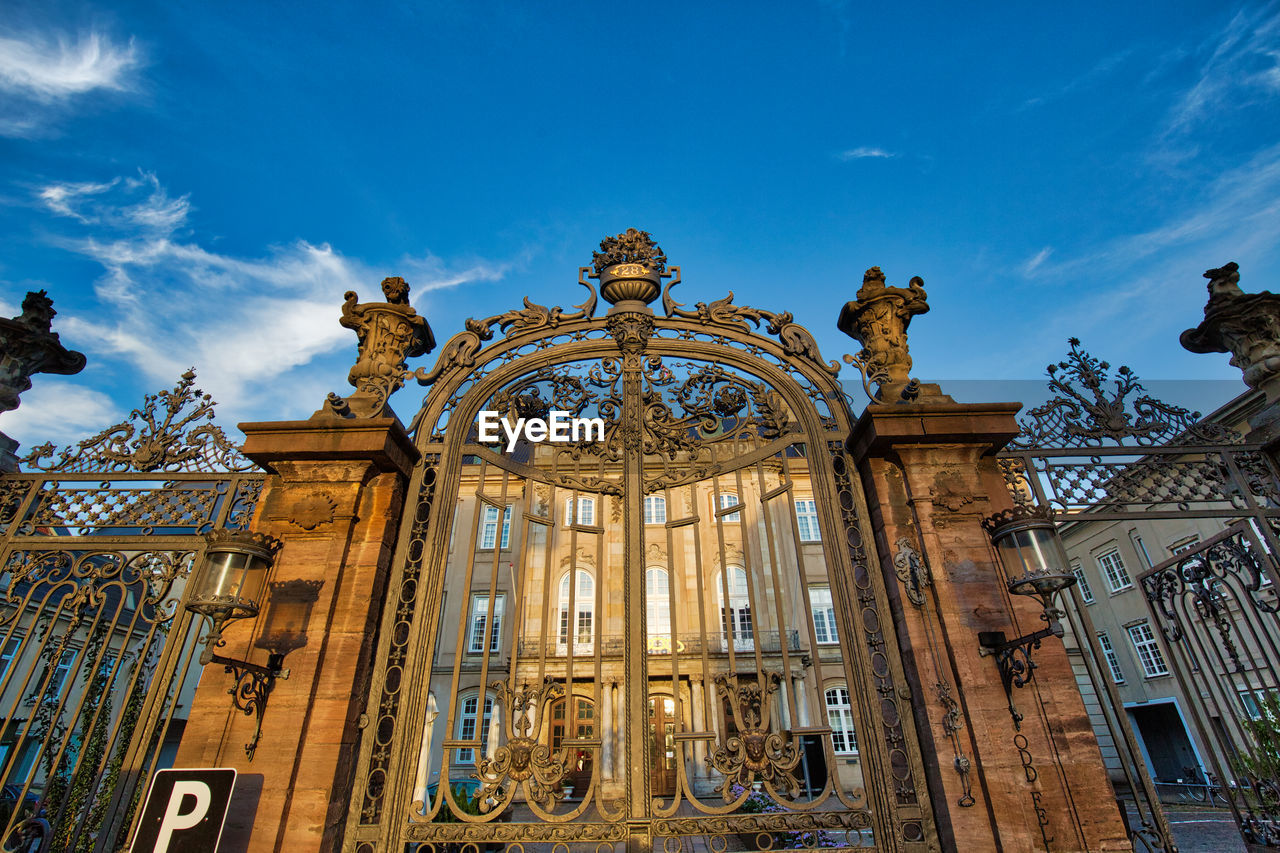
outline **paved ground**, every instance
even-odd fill
[[[1180,853],[1245,853],[1245,848],[1230,811],[1225,808],[1212,808],[1200,806],[1165,805],[1165,812],[1173,830]]]

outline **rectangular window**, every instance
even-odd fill
[[[718,503],[718,507],[722,510],[726,508],[739,505],[739,499],[736,494],[729,492],[722,492],[719,496]],[[727,523],[732,522],[739,522],[741,517],[739,512],[734,512],[721,516],[722,520]]]
[[[1148,623],[1144,622],[1127,628],[1128,632],[1144,671],[1147,678],[1168,675],[1169,671],[1158,643]]]
[[[1102,650],[1111,674],[1114,683],[1121,684],[1125,682],[1125,677],[1118,658],[1107,632],[1098,632],[1097,636],[1099,644]]]
[[[1111,550],[1097,557],[1097,561],[1102,572],[1107,581],[1111,592],[1117,592],[1132,587],[1132,580],[1117,550]]]
[[[468,650],[472,654],[483,653],[485,633],[489,610],[489,599],[487,595],[473,595]],[[490,639],[490,652],[495,654],[499,649],[505,595],[499,594],[494,597],[494,613],[493,628]]]
[[[5,644],[2,652],[0,652],[0,679],[3,679],[13,661],[21,641],[16,637],[11,637]]]
[[[810,596],[816,640],[817,644],[838,644],[838,637],[831,594],[829,587],[812,587],[810,591]]]
[[[484,549],[493,549],[498,539],[498,531],[499,513],[497,507],[485,504],[483,508],[481,540],[480,547]],[[509,548],[512,505],[507,505],[503,514],[501,528],[501,549]]]
[[[858,750],[849,694],[846,688],[839,687],[826,690],[825,694],[828,722],[832,730],[833,747],[836,754],[856,754]]]
[[[1198,535],[1195,535],[1171,545],[1169,548],[1171,555],[1177,555],[1185,552],[1196,546],[1200,540]]]
[[[62,689],[70,673],[75,655],[74,650],[66,649],[56,664],[41,677],[47,679],[39,699],[46,704],[56,704],[59,700],[59,693]],[[38,697],[33,693],[26,698],[25,705],[35,705]]]
[[[820,535],[815,501],[811,499],[800,499],[795,501],[795,506],[799,535],[801,542],[815,542],[820,541]]]
[[[1154,564],[1141,537],[1135,533],[1131,533],[1131,540],[1145,563],[1146,568],[1152,568]]]
[[[644,522],[646,525],[653,524],[665,524],[667,520],[666,505],[665,497],[661,495],[647,495],[644,500]]]
[[[594,526],[595,522],[594,516],[595,504],[595,498],[582,497],[578,499],[578,510],[576,522],[574,520],[573,498],[566,499],[565,506],[565,526],[575,524],[586,526]]]
[[[722,610],[722,617],[726,619],[730,628],[730,634],[735,650],[749,650],[754,648],[753,626],[750,606],[744,603]]]
[[[1094,603],[1095,599],[1088,581],[1087,577],[1084,573],[1082,567],[1079,563],[1072,563],[1071,569],[1078,582],[1078,588],[1083,601],[1087,604]]]

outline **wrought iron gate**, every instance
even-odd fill
[[[418,381],[433,386],[413,424],[423,458],[413,477],[381,634],[346,848],[357,853],[499,843],[596,850],[656,846],[673,853],[700,836],[711,848],[829,846],[921,851],[937,843],[909,701],[856,471],[843,446],[853,421],[833,364],[823,362],[811,335],[785,314],[733,305],[731,297],[688,310],[671,297],[680,274],[641,231],[610,239],[578,278],[590,297],[574,311],[535,305],[467,323]],[[559,418],[601,418],[604,436],[566,434],[562,443],[485,438],[476,421],[484,413],[550,421],[554,440]],[[597,317],[593,278],[613,309]],[[649,311],[664,277],[663,316]]]
[[[1280,738],[1276,734],[1280,709],[1280,602],[1276,595],[1280,478],[1271,454],[1227,423],[1201,421],[1199,414],[1153,399],[1126,366],[1109,376],[1110,366],[1088,355],[1073,338],[1069,358],[1049,368],[1053,400],[1026,413],[1021,436],[1001,453],[1001,465],[1015,502],[1051,507],[1064,537],[1081,536],[1093,526],[1151,520],[1220,519],[1225,530],[1165,560],[1152,560],[1140,537],[1133,544],[1148,565],[1132,583],[1122,562],[1110,562],[1106,582],[1113,595],[1135,587],[1145,605],[1144,620],[1122,626],[1132,637],[1145,676],[1175,677],[1209,775],[1193,779],[1194,767],[1177,783],[1229,804],[1245,841],[1264,847],[1280,847]],[[1122,673],[1113,638],[1089,614],[1095,593],[1086,583],[1073,589],[1068,609],[1081,660],[1121,763],[1123,793],[1137,810],[1133,839],[1151,850],[1174,850],[1172,834],[1160,808],[1161,783],[1175,780],[1152,779],[1116,683]]]
[[[200,672],[191,664],[198,631],[182,606],[186,577],[205,544],[199,534],[212,527],[240,528],[248,525],[264,479],[211,422],[214,402],[194,387],[195,373],[187,372],[173,390],[149,396],[128,420],[59,453],[50,445],[37,446],[22,462],[29,472],[0,476],[0,709],[0,818],[6,850],[39,840],[41,850],[110,852],[124,847],[150,772],[171,762]]]

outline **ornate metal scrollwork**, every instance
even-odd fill
[[[515,792],[506,790],[509,783],[523,783],[527,798],[547,809],[564,796],[562,785],[569,767],[569,758],[565,749],[554,755],[550,747],[536,739],[535,720],[541,720],[551,704],[564,696],[564,688],[548,675],[538,687],[525,686],[516,692],[503,680],[494,681],[488,687],[493,691],[496,705],[507,708],[508,741],[496,748],[493,756],[481,759],[476,776],[482,783],[476,797],[482,812],[488,812],[505,804]]]
[[[1141,578],[1144,594],[1161,617],[1161,627],[1170,644],[1183,642],[1188,631],[1195,631],[1188,621],[1198,621],[1213,628],[1219,645],[1233,672],[1243,673],[1253,665],[1243,657],[1235,636],[1240,628],[1235,611],[1238,606],[1245,606],[1263,613],[1275,614],[1280,611],[1280,600],[1263,564],[1241,531],[1235,529],[1201,550],[1185,555],[1174,564],[1157,570]]]
[[[795,322],[791,312],[777,312],[745,306],[734,305],[732,290],[724,298],[709,303],[697,302],[693,311],[683,310],[683,303],[675,302],[669,293],[679,280],[669,283],[663,293],[663,305],[666,316],[694,320],[706,326],[726,328],[741,333],[750,333],[751,327],[758,328],[763,319],[767,333],[777,336],[786,356],[805,359],[834,376],[840,371],[838,362],[824,362],[815,339],[809,331]]]
[[[706,760],[707,764],[724,775],[723,781],[714,789],[727,803],[735,799],[731,789],[734,783],[745,787],[758,778],[795,796],[799,791],[799,783],[791,771],[799,764],[801,756],[796,744],[779,732],[771,731],[771,697],[781,684],[781,673],[770,671],[760,674],[760,681],[742,683],[739,676],[722,673],[715,676],[714,681],[721,700],[729,703],[738,732],[719,743]]]
[[[274,653],[268,656],[268,663],[265,667],[248,662],[227,658],[214,654],[210,659],[212,663],[224,665],[225,671],[233,676],[235,682],[227,692],[232,696],[234,707],[245,715],[255,717],[256,723],[254,734],[244,747],[247,758],[252,761],[261,737],[262,723],[268,700],[277,679],[287,679],[290,671],[282,668],[283,655]]]
[[[914,549],[910,540],[901,536],[896,543],[896,550],[893,558],[896,574],[902,584],[908,600],[917,607],[923,606],[924,602],[923,588],[931,584],[931,579],[928,569],[924,564],[920,554]]]
[[[1176,440],[1180,443],[1239,443],[1240,434],[1219,424],[1199,424],[1200,413],[1165,403],[1147,394],[1135,373],[1127,366],[1118,367],[1114,381],[1109,374],[1110,364],[1095,358],[1081,348],[1080,339],[1072,338],[1068,340],[1071,350],[1066,359],[1047,367],[1049,389],[1058,395],[1043,405],[1029,411],[1021,421],[1022,433],[1009,445],[1016,448],[1081,447],[1101,446],[1107,440],[1123,446],[1128,439],[1140,446],[1152,446]],[[1104,387],[1111,381],[1114,385],[1114,393]]]
[[[194,387],[196,375],[194,368],[184,373],[172,390],[146,395],[141,409],[134,409],[127,420],[104,430],[59,453],[51,442],[37,446],[22,460],[22,464],[41,471],[74,472],[104,471],[115,472],[230,472],[254,470],[257,466],[242,455],[221,429],[212,423],[215,404],[211,396]]]

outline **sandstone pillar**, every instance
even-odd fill
[[[860,465],[913,698],[940,835],[945,850],[1130,850],[1107,775],[1061,641],[1050,637],[1034,652],[1035,678],[1023,689],[1014,688],[1012,699],[1023,719],[1015,724],[995,659],[980,655],[978,632],[1002,631],[1011,639],[1043,628],[1038,604],[1026,597],[1010,596],[996,555],[980,520],[1012,505],[992,454],[1019,432],[1014,416],[1019,404],[959,405],[930,386],[923,386],[919,401],[869,405],[856,426],[849,444]]]
[[[255,720],[235,710],[227,693],[232,678],[213,664],[203,673],[175,764],[181,767],[235,767],[261,793],[255,807],[233,806],[220,850],[302,853],[339,850],[350,799],[364,707],[368,695],[372,655],[408,474],[418,455],[397,418],[324,418],[307,421],[241,424],[247,438],[243,453],[270,471],[252,527],[283,541],[271,578],[273,591],[286,583],[312,590],[312,598],[301,606],[272,598],[256,619],[233,622],[227,627],[221,655],[265,664],[267,650],[284,644],[289,678],[275,682],[262,722],[262,737],[251,762],[243,747],[252,736]]]

